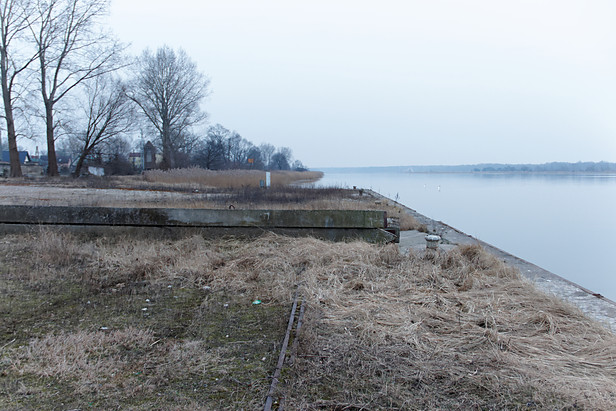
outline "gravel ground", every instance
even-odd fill
[[[197,193],[186,193],[140,190],[81,188],[73,188],[46,186],[20,185],[0,185],[0,205],[27,205],[40,206],[44,205],[67,206],[117,206],[121,203],[125,206],[138,206],[145,202],[149,204],[164,203],[169,204],[175,201],[204,200],[204,195]]]

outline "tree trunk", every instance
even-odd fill
[[[10,166],[10,177],[23,177],[21,166],[18,149],[15,138],[11,138],[9,133],[9,144]],[[13,137],[15,132],[13,126]],[[7,121],[8,124],[8,118]]]
[[[83,166],[85,159],[88,153],[84,151],[80,157],[79,158],[77,162],[73,176],[74,177],[76,178],[80,176],[81,170]]]
[[[172,148],[167,145],[165,150],[164,148],[163,156],[169,169],[174,169],[176,166],[175,158],[174,153]]]
[[[53,107],[50,101],[45,101],[46,115],[46,128],[48,155],[48,176],[59,176],[57,160],[55,149],[54,130]]]
[[[167,121],[163,120],[162,133],[161,137],[163,149],[163,158],[162,167],[165,169],[173,169],[175,166],[175,161],[174,154],[171,142],[171,130],[169,125]]]
[[[7,124],[8,144],[10,160],[10,177],[22,177],[22,173],[17,144],[16,139],[16,134],[13,113],[12,101],[8,84],[8,73],[6,48],[1,48],[0,53],[0,80],[2,83],[2,91],[6,122]]]
[[[75,178],[79,177],[84,163],[94,146],[88,146],[86,143],[86,147],[83,149],[81,154],[78,159],[73,175]]]

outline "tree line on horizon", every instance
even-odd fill
[[[183,50],[162,46],[155,51],[145,50],[138,58],[127,56],[126,49],[101,22],[109,9],[110,0],[0,0],[0,78],[3,108],[10,158],[10,177],[22,176],[17,142],[19,138],[33,138],[44,128],[49,176],[59,176],[57,151],[78,153],[74,174],[78,176],[86,161],[127,161],[130,151],[141,152],[146,141],[152,141],[162,154],[160,167],[166,169],[190,166],[199,166],[210,169],[248,168],[267,169],[306,169],[299,160],[293,161],[291,149],[265,143],[257,146],[219,124],[206,126],[207,114],[200,105],[209,93],[209,80]]]
[[[541,164],[486,164],[474,167],[472,171],[477,172],[534,172],[538,173],[547,172],[555,173],[560,172],[616,172],[616,163],[603,162],[580,162],[575,163],[561,162],[553,162]]]
[[[580,161],[575,163],[567,162],[553,162],[538,164],[515,164],[489,163],[469,165],[448,165],[418,166],[404,167],[411,172],[439,172],[484,173],[501,172],[506,173],[510,172],[521,173],[548,173],[571,172],[616,172],[616,163],[607,162],[603,161],[599,162],[584,162]]]

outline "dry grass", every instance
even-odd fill
[[[259,187],[261,180],[265,181],[266,177],[264,171],[256,170],[226,170],[218,171],[199,168],[190,168],[186,169],[175,169],[166,171],[162,170],[150,170],[145,172],[143,176],[144,181],[155,184],[161,184],[179,186],[188,186],[192,188],[229,188],[252,187]],[[300,172],[296,171],[271,171],[271,185],[274,187],[281,186],[285,186],[297,183],[313,182],[318,180],[323,177],[323,172],[311,171]]]
[[[284,331],[286,304],[272,300],[267,304],[253,306],[254,297],[215,279],[213,273],[228,263],[229,245],[225,243],[210,243],[197,236],[178,241],[158,241],[102,238],[90,241],[52,230],[42,230],[32,235],[7,237],[0,244],[0,366],[0,409],[71,409],[93,407],[99,409],[257,409],[268,388],[268,375],[275,363],[277,347]],[[260,288],[268,287],[264,282],[252,280]]]
[[[402,208],[395,203],[378,200],[369,195],[360,196],[357,190],[349,190],[334,188],[321,188],[286,186],[274,187],[266,190],[261,188],[247,187],[228,189],[189,190],[189,192],[175,192],[137,189],[126,181],[122,182],[122,189],[93,189],[46,187],[7,187],[0,199],[1,204],[24,204],[36,206],[48,205],[67,206],[133,207],[152,208],[161,208],[166,207],[179,208],[224,209],[232,208],[239,209],[290,209],[313,210],[385,210],[389,216],[399,219],[402,230],[416,229],[422,231],[427,231],[426,227],[420,224]]]
[[[546,297],[521,278],[517,273],[477,247],[462,247],[450,253],[426,254],[404,258],[390,248],[376,253],[369,249],[349,250],[344,248],[331,251],[339,256],[333,266],[312,268],[315,272],[305,278],[304,292],[311,304],[304,339],[307,343],[291,382],[289,403],[292,408],[310,409],[324,406],[330,408],[459,409],[576,408],[609,410],[616,408],[616,337],[574,309],[555,298]]]
[[[222,196],[210,202],[210,205],[204,205],[204,208],[215,207],[227,207],[231,205],[238,209],[287,209],[310,210],[367,210],[386,211],[389,216],[399,220],[401,230],[417,230],[426,232],[427,228],[416,221],[414,217],[407,213],[404,209],[393,202],[385,202],[368,195],[358,195],[358,191],[334,188],[286,187],[280,187],[267,190],[245,187],[238,190],[228,191]]]
[[[43,185],[61,187],[102,188],[155,189],[155,190],[184,191],[216,189],[248,187],[260,187],[260,181],[266,179],[265,171],[259,170],[208,170],[197,167],[190,168],[165,170],[148,170],[141,175],[109,176],[102,177],[90,176],[86,178],[58,177],[52,177],[13,179],[0,181],[0,184],[15,185]],[[319,171],[271,171],[271,186],[275,187],[311,183],[315,182],[323,177],[323,173]]]
[[[564,302],[541,294],[514,271],[477,247],[461,247],[451,252],[400,255],[396,246],[375,246],[359,242],[334,244],[312,239],[293,239],[272,235],[250,242],[232,240],[206,241],[197,236],[178,241],[105,239],[87,241],[64,234],[44,231],[31,236],[6,237],[0,244],[1,271],[0,298],[0,408],[53,408],[61,397],[66,407],[198,409],[254,409],[261,408],[284,327],[284,318],[297,283],[308,305],[297,359],[280,388],[289,409],[616,409],[616,337]],[[60,258],[56,255],[60,249],[73,250]],[[250,303],[256,298],[264,302],[256,307]]]

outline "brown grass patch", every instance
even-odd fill
[[[91,401],[99,408],[167,409],[262,408],[292,294],[297,284],[308,305],[297,358],[279,390],[288,409],[562,409],[567,408],[616,409],[616,337],[562,301],[540,293],[512,269],[474,245],[452,251],[401,255],[395,245],[377,246],[359,242],[334,244],[313,239],[292,239],[271,234],[255,241],[224,240],[206,241],[197,236],[177,241],[163,240],[105,239],[86,241],[73,237],[40,233],[33,237],[15,236],[0,244],[2,267],[12,267],[0,275],[1,302],[0,317],[0,408],[32,408],[55,404],[59,392],[67,406],[84,407]],[[81,251],[59,260],[45,254],[45,247],[33,243],[46,234],[49,253],[57,253],[58,246]],[[49,273],[36,277],[29,272],[44,267]],[[258,298],[263,304],[251,305]]]
[[[282,338],[287,301],[270,299],[264,304],[253,307],[254,294],[265,300],[267,293],[245,293],[248,288],[238,281],[219,281],[214,273],[234,259],[232,250],[236,243],[206,242],[199,236],[176,241],[141,241],[121,238],[88,240],[52,230],[42,230],[30,236],[10,236],[0,244],[0,267],[8,268],[0,273],[0,409],[96,408],[101,409],[252,409],[258,407],[268,388],[268,374],[275,365],[277,345]],[[270,285],[254,276],[249,281],[251,288],[264,289]]]
[[[616,404],[616,359],[615,336],[558,299],[543,295],[521,278],[519,274],[479,248],[474,246],[461,248],[449,253],[425,254],[404,258],[386,257],[363,249],[353,262],[341,262],[334,267],[311,268],[317,272],[306,278],[304,291],[311,303],[304,337],[305,345],[291,383],[289,403],[295,408],[308,409],[323,407],[339,408],[450,409],[495,409],[579,407],[597,409],[613,409]]]
[[[206,188],[229,188],[252,187],[259,187],[261,180],[266,181],[265,171],[257,170],[224,170],[220,171],[212,170],[207,170],[200,168],[186,168],[188,169],[158,170],[149,170],[143,173],[143,177],[144,181],[156,184],[175,185]],[[322,178],[323,173],[316,171],[271,171],[271,184],[273,187],[290,185],[296,183],[314,182]]]

